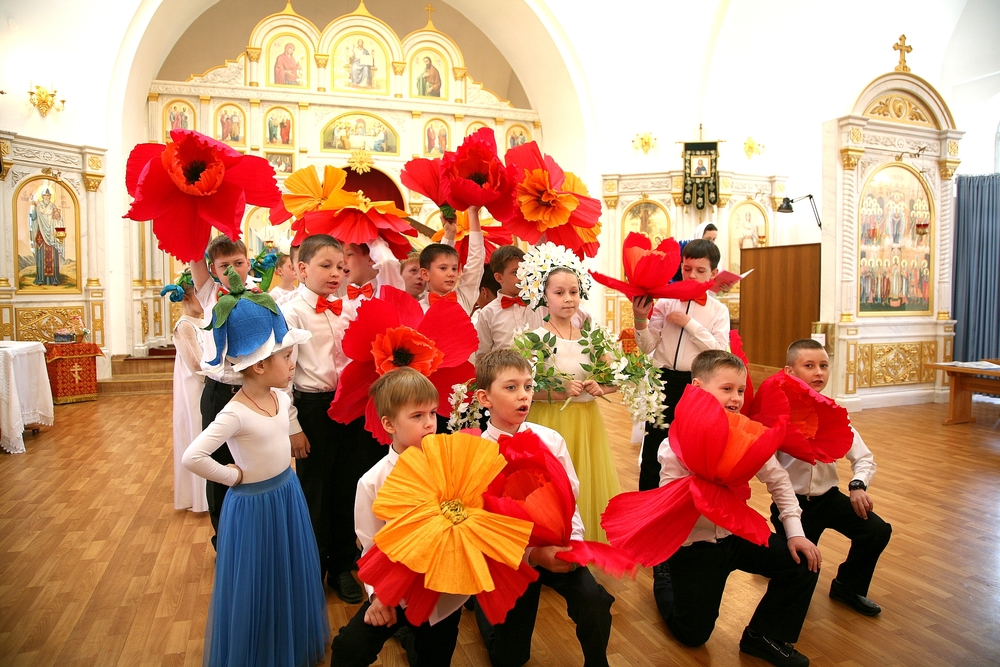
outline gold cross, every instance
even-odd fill
[[[82,366],[77,362],[76,364],[69,369],[74,377],[76,384],[79,384],[81,380],[80,373],[84,370]]]
[[[424,7],[424,10],[428,12],[428,21],[431,22],[432,16],[431,16],[434,11],[436,11],[436,10],[430,3]]]
[[[899,42],[893,45],[893,49],[899,52],[899,64],[895,67],[895,71],[902,72],[911,72],[910,68],[906,65],[906,54],[912,51],[912,46],[906,45],[906,35],[900,35]]]

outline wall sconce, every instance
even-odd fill
[[[65,99],[58,100],[58,104],[56,98],[58,91],[54,89],[51,92],[43,86],[35,85],[33,91],[29,86],[29,99],[32,105],[37,108],[41,116],[45,117],[50,110],[54,110],[60,112],[64,109]]]
[[[651,149],[655,147],[657,142],[656,138],[647,132],[642,134],[637,134],[632,142],[633,147],[637,150],[641,149],[644,154],[648,154]]]
[[[809,194],[804,196],[793,199],[787,197],[783,198],[782,204],[777,208],[777,212],[784,213],[794,213],[792,205],[794,203],[805,199],[809,199],[818,227],[822,229],[822,225],[818,211],[813,196]]]
[[[744,150],[749,160],[755,155],[760,155],[765,147],[755,141],[752,137],[748,137],[744,144]]]

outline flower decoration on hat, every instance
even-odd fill
[[[619,280],[595,271],[591,271],[594,280],[605,286],[618,291],[630,299],[638,297],[667,298],[690,300],[706,294],[712,283],[687,280],[671,283],[681,261],[681,251],[678,242],[672,238],[664,239],[654,250],[648,237],[641,233],[629,232],[621,250],[625,281]]]
[[[174,283],[166,285],[161,289],[160,296],[164,296],[169,295],[170,302],[179,303],[183,301],[185,294],[185,286],[191,286],[193,290],[193,280],[189,269],[185,269]]]
[[[273,167],[262,157],[244,155],[224,144],[200,133],[188,130],[172,130],[168,144],[139,144],[132,151],[126,164],[126,188],[134,200],[126,218],[138,221],[152,220],[159,247],[182,262],[199,261],[209,241],[212,226],[235,241],[241,237],[241,222],[247,204],[269,208],[271,221],[276,224],[288,218],[277,186]]]
[[[467,137],[455,152],[447,152],[441,159],[441,179],[446,182],[448,202],[455,210],[465,210],[473,206],[485,207],[496,220],[507,221],[514,213],[514,190],[515,180],[510,169],[498,157],[494,131],[490,128],[482,128]]]
[[[778,450],[811,464],[818,462],[831,463],[844,456],[853,444],[854,435],[846,409],[831,399],[817,392],[802,380],[783,371],[779,371],[762,382],[747,413],[749,417],[767,426],[784,419],[788,421],[785,438]]]
[[[212,331],[217,351],[216,357],[208,363],[210,371],[222,370],[224,356],[232,362],[234,370],[240,371],[268,357],[282,349],[309,339],[312,333],[299,329],[289,329],[285,320],[270,295],[257,289],[251,290],[246,289],[240,277],[232,267],[228,267],[224,276],[229,284],[229,291],[219,297],[218,302],[213,309],[212,320],[206,330]]]
[[[542,238],[569,249],[582,259],[585,244],[596,242],[596,238],[589,234],[586,239],[578,233],[577,228],[594,228],[601,213],[601,205],[599,201],[586,195],[586,188],[576,176],[567,176],[551,156],[544,156],[534,141],[509,149],[504,158],[513,171],[516,183],[515,194],[516,208],[506,224],[516,236],[532,244],[538,243]]]
[[[547,242],[531,247],[518,266],[517,272],[519,295],[533,309],[546,305],[544,294],[545,281],[549,273],[556,268],[567,268],[574,272],[580,281],[581,297],[586,299],[592,284],[592,279],[577,255],[563,247],[550,242]]]
[[[488,265],[492,254],[499,246],[512,244],[513,240],[511,232],[501,225],[491,224],[481,224],[481,229],[484,238],[485,264]],[[459,261],[461,266],[465,266],[468,257],[469,243],[468,239],[469,229],[469,217],[466,211],[455,211],[456,224],[455,247],[459,254]],[[445,233],[441,228],[432,237],[432,242],[442,242]]]
[[[533,522],[529,546],[542,547],[550,546],[571,547],[570,551],[556,553],[556,558],[583,566],[593,563],[610,575],[620,577],[626,573],[634,575],[637,562],[628,553],[606,544],[573,538],[574,518],[579,520],[578,530],[582,533],[583,525],[578,516],[576,501],[579,482],[576,489],[562,464],[535,433],[529,429],[504,440],[499,446],[501,455],[509,462],[486,490],[484,501],[487,510]]]
[[[251,260],[251,273],[256,277],[259,282],[259,286],[262,291],[267,292],[273,279],[274,271],[277,264],[278,256],[277,251],[273,249],[264,248],[258,255]]]
[[[669,432],[669,445],[691,474],[656,489],[620,494],[610,501],[601,521],[611,544],[629,552],[643,565],[650,566],[663,562],[675,553],[687,538],[699,517],[703,515],[717,525],[756,544],[766,545],[771,533],[765,518],[745,504],[750,497],[749,481],[776,451],[784,439],[787,419],[781,416],[770,429],[740,414],[726,411],[714,396],[697,387],[688,386],[677,406]]]
[[[374,408],[374,403],[368,396],[368,389],[377,378],[394,368],[411,367],[427,377],[435,386],[439,395],[438,413],[444,416],[452,414],[449,398],[453,384],[468,382],[476,373],[468,358],[478,347],[477,333],[464,309],[456,303],[445,301],[436,302],[424,314],[418,302],[405,292],[383,284],[378,298],[366,300],[360,306],[357,318],[350,324],[343,338],[342,349],[351,360],[341,373],[336,394],[328,412],[330,418],[341,423],[349,423],[362,415],[366,415],[366,427],[383,445],[392,441],[382,427]]]
[[[378,518],[387,522],[374,536],[375,544],[359,562],[359,578],[373,586],[379,599],[391,607],[406,601],[406,618],[416,626],[427,620],[440,594],[474,595],[491,622],[500,624],[528,584],[537,579],[538,573],[521,561],[532,530],[531,522],[494,513],[484,507],[483,492],[507,463],[499,453],[497,444],[465,433],[425,436],[421,448],[411,447],[402,454],[380,490],[372,508]]]

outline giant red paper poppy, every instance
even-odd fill
[[[630,299],[638,297],[663,298],[690,300],[704,295],[711,286],[711,282],[702,282],[687,280],[670,283],[681,261],[681,253],[679,245],[674,238],[663,239],[654,251],[649,238],[642,233],[630,232],[625,239],[622,250],[622,258],[625,282],[595,271],[590,271],[594,280],[607,287],[617,290]]]
[[[735,329],[729,331],[730,347],[731,353],[739,358],[743,363],[746,369],[746,388],[744,394],[744,403],[741,409],[741,413],[754,419],[750,412],[751,405],[754,399],[755,391],[749,368],[750,363],[745,353],[741,336]],[[761,422],[758,418],[756,421]]]
[[[498,224],[487,224],[491,221],[487,218],[486,224],[481,224],[481,229],[484,239],[484,264],[488,266],[492,254],[499,246],[512,244],[513,240],[510,231]],[[468,214],[463,211],[455,211],[456,221],[455,249],[459,252],[460,266],[465,266],[467,262],[469,247],[468,237],[469,233],[469,225]],[[444,239],[444,230],[440,229],[433,236],[431,241],[440,242]]]
[[[514,214],[514,180],[511,172],[498,157],[494,131],[490,128],[482,128],[467,137],[455,152],[448,152],[442,157],[441,178],[447,181],[448,201],[455,210],[465,210],[473,206],[486,207],[496,220],[506,221]]]
[[[395,367],[409,366],[425,375],[435,386],[439,394],[438,413],[447,417],[452,413],[449,399],[452,385],[466,383],[475,376],[475,368],[467,359],[478,347],[478,335],[467,314],[459,304],[448,301],[438,301],[424,313],[418,302],[405,292],[383,284],[379,297],[363,301],[359,308],[357,318],[350,324],[343,338],[342,349],[351,360],[340,375],[336,394],[328,412],[331,419],[346,424],[361,416],[366,415],[366,428],[384,445],[392,441],[382,427],[368,394],[369,387],[381,375]]]
[[[535,141],[509,149],[505,155],[506,163],[513,171],[516,184],[515,195],[516,206],[510,219],[504,222],[515,236],[532,244],[538,243],[542,238],[567,248],[582,258],[585,244],[592,241],[584,238],[577,232],[576,227],[594,228],[601,213],[601,205],[598,200],[570,190],[566,185],[566,175],[551,156],[543,156]],[[569,183],[574,184],[579,181],[574,176]]]
[[[406,163],[401,171],[400,180],[404,186],[430,199],[441,211],[443,217],[447,219],[454,219],[456,211],[448,202],[450,190],[450,181],[442,177],[442,173],[444,164],[442,159],[415,158]]]
[[[763,381],[759,388],[748,413],[749,417],[766,425],[774,424],[781,419],[788,419],[788,425],[785,438],[779,449],[783,452],[811,464],[818,462],[831,463],[844,456],[853,444],[853,435],[847,410],[831,399],[818,393],[801,380],[782,370]]]
[[[682,546],[701,514],[723,528],[756,544],[765,545],[771,533],[765,518],[745,504],[750,496],[749,481],[777,450],[785,435],[786,418],[779,418],[772,428],[767,428],[741,414],[725,411],[714,396],[697,387],[688,386],[677,406],[669,434],[670,447],[691,474],[653,490],[625,493],[612,498],[601,522],[611,544],[629,552],[643,565],[651,566],[667,560]]]
[[[269,208],[272,221],[285,220],[290,216],[283,206],[273,167],[264,158],[244,155],[224,144],[197,132],[186,130],[172,130],[169,144],[139,144],[131,152],[126,165],[126,188],[134,200],[125,218],[140,221],[152,220],[159,247],[184,263],[201,259],[210,239],[212,226],[235,241],[241,237],[241,223],[247,204]]]
[[[533,522],[533,527],[528,546],[541,547],[554,546],[571,547],[570,551],[557,553],[556,558],[583,566],[593,563],[612,576],[619,577],[626,573],[634,575],[636,562],[628,553],[604,543],[572,539],[572,522],[576,509],[576,498],[568,475],[562,464],[535,433],[527,430],[505,439],[500,445],[500,452],[509,463],[488,487],[484,495],[485,506],[487,510]]]

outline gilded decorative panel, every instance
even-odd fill
[[[857,386],[858,356],[858,346],[856,342],[848,342],[846,348],[847,354],[847,358],[845,382],[845,394],[856,394]]]
[[[171,302],[170,305],[170,331],[172,332],[183,313],[183,304]]]
[[[933,115],[927,111],[923,103],[911,96],[899,91],[895,91],[877,99],[871,103],[864,113],[866,117],[882,120],[937,128],[937,122]]]
[[[923,341],[921,344],[921,377],[920,381],[923,383],[933,383],[937,372],[935,369],[926,367],[927,364],[937,363],[937,341]]]
[[[162,300],[157,299],[152,302],[153,306],[153,335],[156,337],[163,337],[162,304]]]
[[[85,317],[84,307],[28,308],[15,308],[16,318],[17,340],[26,341],[53,342],[55,330],[68,327],[70,318],[74,316]]]
[[[865,388],[911,384],[930,383],[935,382],[935,369],[926,368],[926,364],[935,363],[937,358],[937,341],[915,341],[903,343],[875,343],[858,345],[856,370],[857,387]]]
[[[14,339],[14,310],[12,305],[0,305],[0,339],[6,340],[10,340]]]
[[[859,345],[857,353],[857,387],[871,387],[871,345]]]
[[[619,332],[625,329],[634,327],[634,317],[630,300],[625,297],[617,297],[618,303],[618,310],[619,314],[617,331]]]
[[[143,302],[141,305],[141,317],[142,339],[144,341],[148,338],[149,332],[149,309],[147,303]]]
[[[104,301],[93,301],[90,303],[91,315],[91,341],[101,346],[105,345],[104,316]]]

